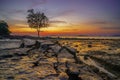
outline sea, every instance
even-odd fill
[[[54,38],[70,38],[83,39],[120,39],[120,36],[115,37],[117,36],[51,36]]]

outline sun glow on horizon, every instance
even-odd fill
[[[50,26],[49,26],[45,28],[41,28],[41,32],[42,30],[41,34],[45,36],[50,35],[75,35],[80,34],[78,35],[83,34],[97,34],[95,35],[103,33],[103,34],[112,33],[110,32],[115,33],[116,29],[115,31],[113,30],[107,30],[107,33],[106,30],[99,27],[95,27],[99,25],[82,24],[80,23],[73,25],[75,24],[70,25],[72,24],[64,23],[51,23]],[[31,34],[37,35],[36,32],[37,34],[36,30],[37,31],[35,28],[31,28],[26,24],[15,24],[15,25],[10,27],[10,30],[12,33],[25,35],[28,34],[28,35]]]

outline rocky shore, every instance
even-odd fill
[[[0,80],[120,80],[120,40],[116,39],[112,40],[113,39],[108,40],[102,39],[75,40],[39,40],[25,39],[21,40],[17,39],[19,40],[7,40],[9,41],[1,40],[0,43]]]

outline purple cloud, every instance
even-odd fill
[[[120,26],[116,26],[114,27],[101,27],[101,29],[109,29],[116,30],[120,30]]]
[[[111,22],[99,20],[97,21],[93,21],[87,22],[87,24],[100,25],[112,24],[111,23]]]
[[[65,21],[59,21],[55,20],[57,21],[50,21],[50,23],[68,23]]]

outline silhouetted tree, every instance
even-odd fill
[[[40,29],[45,27],[49,27],[48,26],[49,21],[47,16],[43,13],[39,12],[41,11],[35,12],[34,13],[34,9],[30,9],[29,11],[28,9],[28,16],[27,16],[29,27],[37,29],[38,34],[38,38],[40,35],[39,32],[40,34]]]
[[[4,21],[1,20],[0,23],[0,35],[5,36],[10,34],[10,32],[8,28],[9,28],[8,24]]]

